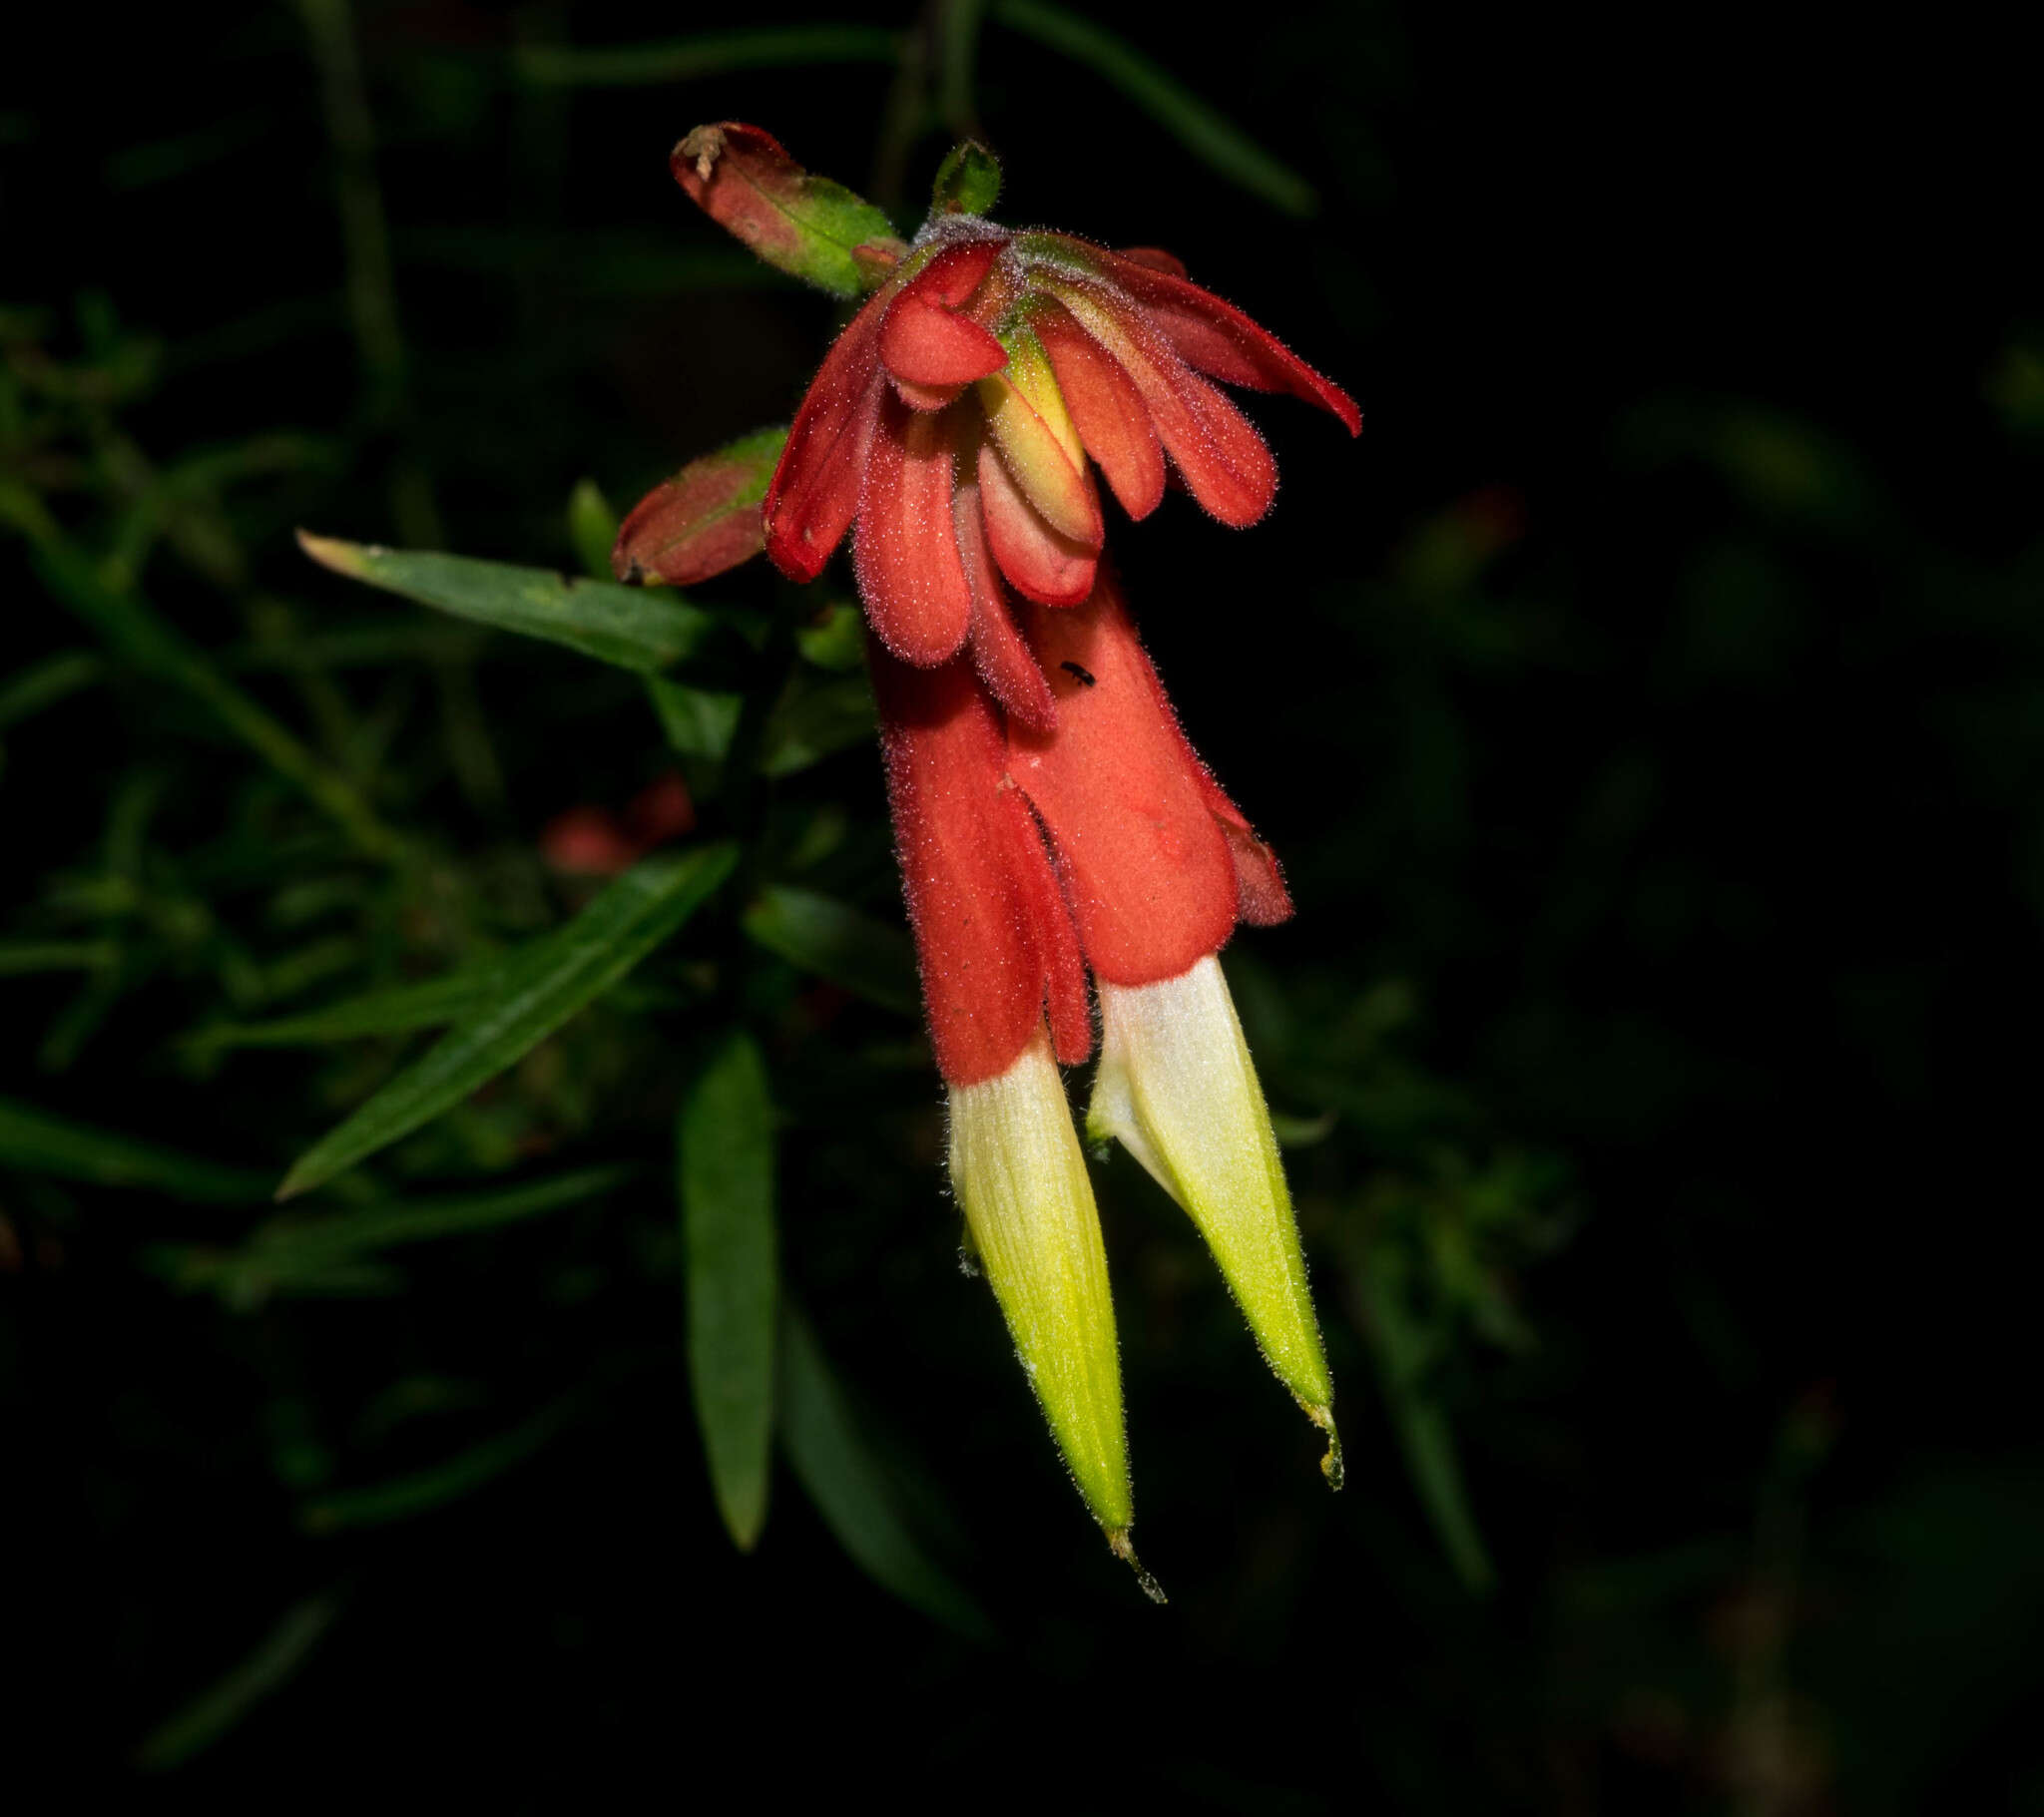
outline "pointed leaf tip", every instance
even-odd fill
[[[372,546],[366,546],[335,538],[323,537],[299,527],[294,533],[301,552],[320,566],[349,578],[363,578],[367,571],[369,559],[380,552]]]
[[[960,215],[979,217],[990,213],[998,197],[1002,182],[1001,166],[990,150],[976,141],[968,140],[953,148],[940,166],[933,185],[932,213],[939,216]]]

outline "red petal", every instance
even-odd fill
[[[1116,257],[1184,278],[1187,274],[1187,268],[1183,260],[1164,248],[1149,246],[1135,246],[1120,249]]]
[[[1307,365],[1245,313],[1185,277],[1182,268],[1158,265],[1145,248],[1105,256],[1110,277],[1139,304],[1145,316],[1192,366],[1210,375],[1252,389],[1287,392],[1328,409],[1355,434],[1360,434],[1360,408],[1347,393]]]
[[[1146,518],[1162,500],[1165,484],[1165,464],[1156,429],[1143,396],[1122,366],[1059,304],[1046,297],[1039,300],[1030,320],[1049,358],[1060,391],[1088,454],[1099,464],[1118,500],[1133,519]]]
[[[1240,528],[1256,523],[1268,510],[1276,494],[1276,464],[1258,431],[1224,394],[1192,371],[1158,336],[1145,327],[1125,301],[1096,286],[1068,281],[1049,286],[1085,329],[1123,367],[1148,406],[1161,441],[1199,503],[1221,522]]]
[[[995,233],[979,235],[943,246],[930,257],[909,282],[908,290],[922,301],[947,308],[959,308],[971,298],[1002,253],[1009,236]]]
[[[930,1035],[940,1070],[952,1085],[971,1085],[1005,1073],[1041,1025],[1048,996],[1058,1057],[1072,1064],[1090,1052],[1091,1037],[1076,937],[1030,807],[1005,775],[1006,752],[996,711],[966,665],[956,662],[931,671],[906,667],[875,647],[870,656],[901,874],[917,948]]]
[[[961,396],[965,388],[963,384],[932,386],[918,385],[902,379],[899,375],[890,373],[889,378],[896,395],[913,410],[934,413],[947,408]]]
[[[1007,357],[999,342],[976,320],[952,313],[972,297],[999,256],[1004,239],[977,239],[939,249],[903,287],[882,324],[878,351],[904,401],[916,409],[938,410],[956,399],[963,385],[1002,369]]]
[[[1151,673],[1161,710],[1168,714],[1178,732],[1186,756],[1196,770],[1206,804],[1225,835],[1236,874],[1239,919],[1252,926],[1273,926],[1289,919],[1295,911],[1275,852],[1255,831],[1250,822],[1222,788],[1183,732],[1152,667]]]
[[[954,498],[954,527],[964,572],[973,597],[969,647],[980,678],[1007,712],[1047,732],[1056,725],[1056,709],[1048,682],[1013,624],[1001,580],[987,544],[976,477],[959,483]]]
[[[802,401],[763,505],[767,554],[788,578],[803,582],[815,579],[857,514],[867,445],[885,384],[877,365],[876,341],[890,293],[883,289],[864,305],[835,341]]]
[[[1237,918],[1238,886],[1227,840],[1208,803],[1202,776],[1111,582],[1104,577],[1087,607],[1074,613],[1022,609],[1022,628],[1057,695],[1059,722],[1054,736],[1011,722],[1008,731],[1010,770],[1050,833],[1068,889],[1086,959],[1102,981],[1133,987],[1179,976],[1226,942]]]
[[[938,417],[910,411],[890,395],[885,397],[869,448],[854,549],[855,571],[870,626],[883,644],[906,663],[926,667],[945,662],[961,648],[971,623],[972,601],[952,527],[952,499],[957,461],[946,423]]]
[[[979,487],[987,541],[999,569],[1013,587],[1029,599],[1046,606],[1077,606],[1092,592],[1099,550],[1063,535],[1041,516],[1023,493],[990,442],[981,449],[978,461]]]
[[[892,374],[912,385],[926,387],[962,385],[1001,370],[1008,358],[998,339],[967,316],[925,302],[910,290],[897,297],[887,314],[879,338],[879,356]]]

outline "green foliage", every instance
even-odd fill
[[[780,1319],[780,1436],[789,1464],[852,1559],[880,1585],[935,1619],[972,1638],[991,1638],[991,1625],[984,1611],[930,1557],[901,1510],[891,1474],[865,1438],[805,1319],[791,1307],[783,1307]]]
[[[716,632],[716,619],[671,593],[578,579],[464,557],[379,549],[301,533],[298,541],[310,557],[331,570],[473,622],[555,643],[588,657],[645,674],[669,669],[701,651]]]
[[[570,924],[512,955],[493,979],[490,993],[459,1019],[439,1043],[297,1159],[276,1192],[283,1199],[319,1186],[449,1109],[514,1063],[621,979],[679,929],[729,876],[738,856],[733,848],[715,844],[681,857],[649,857],[612,885]]]
[[[992,18],[1014,31],[1035,39],[1092,72],[1126,96],[1220,176],[1285,214],[1302,218],[1314,214],[1319,202],[1310,184],[1260,146],[1253,137],[1191,91],[1158,62],[1094,20],[1044,0],[992,0]]]
[[[718,1505],[736,1547],[750,1553],[766,1522],[773,1409],[776,1273],[772,1153],[772,1108],[765,1063],[755,1042],[740,1033],[713,1055],[683,1103],[678,1132],[679,1194],[687,1269],[689,1353],[692,1390]]]

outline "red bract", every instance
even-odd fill
[[[1119,254],[1060,233],[1010,233],[971,217],[941,216],[839,336],[802,403],[763,505],[767,553],[791,579],[812,580],[854,523],[858,579],[872,629],[893,654],[918,667],[943,663],[968,644],[980,673],[1010,713],[1040,727],[1053,723],[1043,691],[1016,672],[987,589],[982,544],[1000,581],[1038,607],[1073,607],[1092,595],[1104,532],[1094,466],[1130,517],[1144,518],[1160,503],[1169,471],[1221,522],[1244,527],[1264,516],[1276,494],[1276,466],[1259,432],[1210,378],[1266,390],[1285,390],[1327,408],[1354,432],[1360,425],[1355,402],[1240,312],[1145,251]]]
[[[1086,606],[1072,611],[1021,609],[1026,649],[1056,696],[1058,727],[1046,733],[1002,712],[962,658],[928,670],[873,652],[873,669],[899,854],[939,1070],[960,1087],[1004,1073],[1048,1017],[1058,1060],[1076,1065],[1092,1051],[1083,972],[1127,988],[1178,977],[1225,944],[1239,920],[1268,925],[1292,912],[1276,860],[1204,767],[1185,736],[1112,581],[1103,574]]]

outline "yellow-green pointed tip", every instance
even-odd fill
[[[995,1294],[1029,1381],[1079,1491],[1095,1519],[1110,1533],[1126,1528],[1133,1518],[1115,1324],[1097,1212],[1061,1078],[1045,1035],[1040,1033],[1003,1076],[950,1091],[949,1174],[965,1216],[968,1242]]]
[[[295,531],[296,539],[302,552],[316,563],[338,574],[357,579],[362,577],[366,569],[365,555],[371,553],[362,546],[339,539],[318,536],[302,529]]]
[[[1161,1585],[1140,1563],[1135,1554],[1129,1537],[1130,1529],[1124,1527],[1108,1531],[1107,1538],[1111,1549],[1117,1557],[1130,1567],[1143,1593],[1156,1604],[1165,1605],[1169,1600]]]
[[[1116,1137],[1188,1212],[1204,1236],[1271,1367],[1302,1407],[1330,1407],[1333,1390],[1308,1289],[1298,1230],[1267,1107],[1221,968],[1211,955],[1177,978],[1131,988],[1101,982],[1102,1054],[1088,1120],[1089,1134]]]
[[[1311,1421],[1325,1433],[1328,1446],[1319,1466],[1330,1489],[1338,1492],[1345,1484],[1345,1466],[1340,1438],[1329,1405],[1305,1405],[1304,1410]]]

